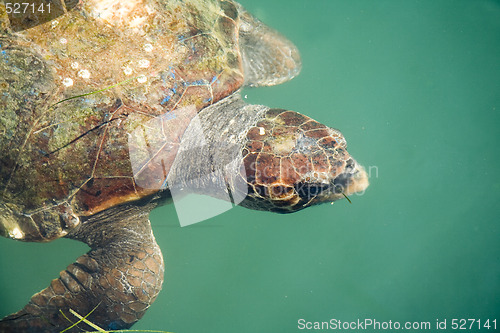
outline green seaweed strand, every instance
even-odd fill
[[[140,76],[133,77],[110,86],[106,87],[102,89],[83,94],[66,98],[57,102],[56,103],[51,105],[50,108],[51,108],[57,105],[66,101],[74,99],[91,95],[106,91],[116,87],[127,83],[144,75],[140,75]]]

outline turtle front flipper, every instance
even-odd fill
[[[85,316],[90,313],[86,319],[106,330],[128,328],[141,318],[161,289],[164,269],[162,254],[155,240],[148,217],[150,209],[143,210],[145,207],[121,207],[121,209],[105,211],[90,218],[82,224],[68,237],[85,242],[92,250],[79,258],[60,273],[60,277],[52,281],[49,287],[34,295],[24,309],[3,319],[0,323],[0,332],[59,332],[71,326],[80,320],[72,312]],[[84,323],[79,323],[77,327],[72,328],[69,332],[86,330],[91,331],[96,330]]]
[[[254,87],[259,86],[273,86],[291,80],[299,74],[301,67],[301,61],[298,49],[293,43],[276,31],[263,23],[240,7],[240,17],[239,36],[240,48],[246,85]]]

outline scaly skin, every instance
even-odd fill
[[[364,190],[368,185],[367,175],[363,168],[350,156],[346,149],[346,141],[340,131],[328,127],[302,114],[292,111],[280,109],[269,109],[261,120],[248,130],[243,151],[243,160],[242,177],[248,184],[249,188],[247,198],[243,205],[249,208],[284,213],[293,212],[315,204],[334,201],[340,199],[345,195]]]
[[[162,254],[154,238],[148,218],[151,207],[140,207],[131,206],[118,209],[111,209],[95,216],[79,225],[68,237],[85,242],[91,247],[91,251],[79,258],[60,273],[60,277],[52,281],[49,287],[34,295],[24,309],[3,319],[0,323],[0,332],[8,333],[39,332],[58,332],[70,326],[79,320],[70,311],[70,309],[83,316],[92,313],[86,318],[106,330],[129,328],[142,317],[161,289],[164,270]],[[81,323],[67,332],[81,332],[81,329],[95,330],[86,324]]]

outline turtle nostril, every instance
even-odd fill
[[[333,188],[336,194],[337,193],[341,193],[345,192],[345,190],[349,185],[353,176],[356,172],[356,162],[351,157],[350,159],[346,161],[346,165],[344,171],[335,178],[332,183]]]
[[[355,168],[356,167],[356,163],[355,163],[354,159],[350,158],[351,159],[347,160],[345,170],[345,172],[353,173],[352,172]]]

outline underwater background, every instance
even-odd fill
[[[481,330],[476,321],[467,331],[493,332],[493,319],[500,330],[500,71],[500,0],[449,0],[429,1],[407,0],[279,0],[246,0],[240,2],[251,12],[294,42],[300,50],[303,63],[302,72],[295,80],[279,86],[243,90],[248,102],[298,111],[332,127],[340,129],[347,139],[349,152],[369,171],[371,185],[363,195],[352,195],[350,204],[343,200],[284,215],[253,211],[238,207],[200,223],[181,228],[172,205],[156,209],[151,216],[155,236],[165,256],[166,276],[163,291],[144,317],[133,328],[185,333],[301,332],[299,323],[336,320],[347,322],[370,319],[380,322],[429,322],[433,331],[444,319],[450,332],[453,319],[481,319]],[[1,238],[0,243],[0,317],[20,309],[34,293],[48,286],[51,279],[88,249],[84,244],[64,239],[45,244],[23,243]],[[491,328],[482,327],[487,319]]]

